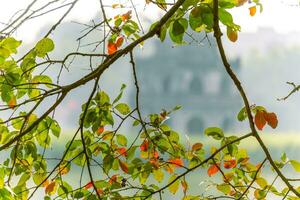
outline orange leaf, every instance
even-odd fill
[[[188,188],[188,185],[186,181],[184,180],[182,180],[181,183],[183,190],[183,191],[185,194]]]
[[[165,170],[171,174],[174,173],[174,169],[173,165],[165,165]]]
[[[227,30],[227,37],[228,37],[230,41],[235,42],[236,42],[238,38],[238,34],[237,31],[235,31],[228,27]]]
[[[119,162],[119,164],[122,170],[126,173],[128,173],[128,164],[124,162],[123,163],[120,159]]]
[[[192,147],[192,151],[196,151],[201,149],[203,146],[203,144],[201,143],[195,143]]]
[[[116,41],[116,46],[118,47],[122,46],[124,40],[123,36],[119,36]]]
[[[131,17],[132,10],[131,12],[131,10],[121,16],[122,21],[125,21],[130,19]]]
[[[97,130],[96,133],[97,131],[97,135],[98,135],[102,134],[104,130],[104,126],[100,126]]]
[[[110,185],[111,184],[117,181],[117,175],[113,175],[113,177],[112,175],[110,179],[109,180]]]
[[[256,6],[253,6],[249,8],[249,12],[250,16],[254,16],[256,13]]]
[[[45,193],[49,195],[54,194],[56,185],[56,182],[54,181],[50,183],[45,189]]]
[[[237,163],[235,159],[231,159],[233,160],[228,160],[224,161],[224,165],[223,163],[224,167],[224,168],[229,169],[236,167]]]
[[[112,42],[108,42],[108,47],[107,45],[108,50],[108,54],[110,55],[114,54],[117,50],[117,48],[116,44]]]
[[[272,112],[273,113],[265,113],[264,117],[268,124],[270,126],[274,129],[276,128],[278,124],[278,120],[276,114]]]
[[[127,149],[124,147],[120,147],[122,148],[118,148],[117,150],[121,156],[122,155],[127,156]]]
[[[93,187],[93,184],[94,183],[91,182],[87,183],[84,187],[85,189],[89,189],[89,188]]]
[[[168,163],[174,164],[172,165],[175,165],[175,167],[180,167],[184,166],[184,165],[183,161],[179,158],[175,158],[177,159],[170,159],[169,158]]]
[[[149,146],[149,142],[146,138],[146,140],[144,140],[142,144],[140,146],[140,150],[143,151],[148,151]]]
[[[259,111],[259,109],[256,113],[254,121],[256,126],[259,130],[262,130],[266,123],[266,120],[264,116],[265,115],[264,112],[266,111]]]
[[[209,167],[207,172],[209,176],[211,176],[217,173],[219,170],[218,166],[215,164],[214,164]]]
[[[47,187],[49,184],[49,180],[47,179],[42,185],[43,187]]]
[[[16,105],[16,99],[17,98],[13,97],[9,100],[8,105],[12,110]]]

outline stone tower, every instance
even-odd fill
[[[201,133],[205,127],[212,126],[218,126],[228,131],[232,131],[235,129],[236,115],[242,105],[238,95],[222,64],[215,44],[199,46],[180,46],[172,48],[170,43],[163,44],[158,42],[155,46],[154,54],[146,58],[140,57],[136,60],[137,70],[141,91],[140,101],[143,108],[143,114],[157,113],[163,108],[170,109],[177,105],[181,105],[182,109],[176,112],[168,122],[175,130],[183,131],[188,134]],[[240,63],[238,59],[231,63],[235,71],[238,71]]]

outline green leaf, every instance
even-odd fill
[[[217,185],[217,189],[223,193],[226,194],[226,195],[230,193],[231,189],[230,185],[223,183],[224,184]]]
[[[127,146],[127,138],[123,135],[118,134],[117,136],[116,134],[117,143],[122,146]]]
[[[184,34],[188,27],[188,22],[185,18],[181,18],[177,20],[176,20],[170,24],[169,33],[170,37],[172,41],[178,44],[182,44]]]
[[[300,162],[299,162],[295,160],[290,160],[290,162],[293,167],[295,171],[300,172]]]
[[[173,182],[168,188],[169,191],[173,194],[174,194],[178,191],[179,185],[180,183],[178,179],[174,182],[173,181],[178,177],[174,174],[175,175],[173,175],[169,178],[168,183],[169,183]]]
[[[35,47],[35,51],[37,56],[42,58],[46,56],[45,55],[49,52],[51,52],[54,48],[54,43],[51,39],[47,38],[44,38],[38,42]]]
[[[51,129],[52,134],[58,138],[60,136],[61,128],[56,120],[53,120],[50,126],[50,131]]]
[[[52,81],[50,77],[45,75],[38,75],[36,76],[32,79],[33,84],[34,83],[41,83],[45,84],[48,88],[52,88],[52,85],[49,85],[52,84]],[[47,84],[48,82],[49,84]]]
[[[247,114],[246,109],[244,106],[239,112],[237,116],[237,118],[239,121],[243,121],[244,120],[247,118]]]
[[[115,108],[116,109],[121,113],[121,114],[126,115],[130,113],[130,109],[129,105],[128,105],[124,103],[120,103],[116,105]]]
[[[46,178],[46,174],[40,173],[36,173],[32,175],[34,183],[37,185],[41,184],[44,179]]]
[[[263,189],[268,185],[267,181],[263,178],[261,177],[256,179],[256,183]]]
[[[23,186],[25,183],[26,185],[26,183],[30,178],[31,177],[29,173],[24,173],[20,178],[18,183],[17,186]]]
[[[204,134],[208,136],[210,136],[217,140],[221,140],[224,136],[223,130],[217,127],[208,127],[210,128],[206,128],[204,131]]]

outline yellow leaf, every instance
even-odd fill
[[[168,183],[174,182],[168,187],[168,189],[172,194],[174,194],[178,191],[179,185],[180,183],[178,179],[175,181],[173,180],[175,180],[177,176],[175,175],[176,174],[172,175],[169,179]]]
[[[159,182],[161,182],[164,178],[164,174],[161,169],[157,169],[159,170],[154,170],[153,173],[153,175],[156,181],[157,180]]]

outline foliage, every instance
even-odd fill
[[[296,172],[300,172],[300,163],[296,160],[289,160],[285,154],[278,160],[274,160],[256,129],[262,130],[266,124],[273,128],[277,128],[278,120],[276,114],[268,111],[263,106],[250,105],[243,89],[228,62],[222,44],[221,37],[222,33],[219,24],[226,29],[227,37],[233,42],[237,41],[241,27],[234,23],[230,10],[237,7],[245,6],[246,0],[178,0],[174,3],[163,0],[146,0],[146,4],[153,4],[166,13],[158,22],[153,23],[148,32],[144,34],[138,16],[134,18],[131,9],[113,16],[106,16],[106,8],[100,0],[103,21],[90,27],[89,31],[77,39],[82,40],[99,27],[108,29],[101,42],[95,45],[104,47],[102,53],[91,53],[71,52],[62,60],[51,59],[51,52],[55,50],[55,44],[49,36],[64,18],[74,7],[78,0],[65,5],[69,7],[66,13],[34,47],[22,57],[17,51],[22,42],[13,37],[15,30],[30,18],[23,18],[35,1],[25,9],[25,13],[2,29],[0,33],[5,36],[0,40],[0,87],[2,106],[1,110],[11,112],[10,117],[1,119],[0,151],[7,157],[0,163],[0,199],[31,199],[39,191],[44,194],[44,199],[160,199],[165,191],[178,196],[185,200],[210,199],[222,198],[245,199],[255,197],[255,199],[269,199],[270,193],[280,198],[299,199],[299,188],[291,184],[292,179],[287,178],[280,170],[290,165]],[[134,48],[156,35],[162,42],[168,37],[177,45],[186,44],[186,37],[190,36],[189,31],[194,32],[214,33],[224,66],[241,95],[245,105],[237,115],[239,121],[248,120],[251,132],[242,136],[228,135],[219,127],[209,127],[203,131],[205,135],[215,141],[215,145],[210,146],[199,141],[183,143],[178,133],[165,123],[180,107],[145,116],[141,115],[139,103],[139,87],[133,54]],[[87,100],[82,106],[82,111],[78,123],[78,129],[70,140],[65,143],[64,149],[57,159],[47,158],[45,152],[55,147],[54,138],[62,139],[63,131],[55,117],[55,109],[71,91],[91,81],[95,81]],[[136,90],[136,105],[132,109],[122,98],[126,86],[122,85],[118,95],[114,98],[98,87],[101,75],[117,60],[126,54],[130,55]],[[60,71],[57,77],[47,74],[47,68],[55,64],[60,66],[63,71],[68,59],[73,56],[102,57],[102,63],[81,78],[68,85],[60,85]],[[188,176],[197,170],[207,173],[207,183],[202,185],[205,190],[213,186],[212,195],[205,193],[192,194],[188,191],[191,186]],[[240,141],[254,137],[261,147],[265,158],[259,162],[250,157],[245,149],[240,146]],[[136,133],[131,133],[135,138],[122,134],[120,129],[125,121],[130,121]],[[258,7],[262,12],[262,6],[258,0],[252,0],[249,9],[249,16],[255,16]],[[272,181],[266,178],[263,173],[270,168],[277,177]],[[44,9],[48,7],[48,3],[43,7],[32,12],[37,16],[47,14]],[[57,96],[51,105],[41,107],[51,96]],[[283,189],[276,187],[275,182],[279,177],[285,185]],[[112,9],[126,8],[123,4],[111,4]],[[70,182],[70,177],[76,180],[80,179],[79,183]],[[37,109],[42,107],[43,113],[37,115]],[[77,175],[79,169],[82,175]],[[88,181],[82,177],[88,177]],[[42,71],[38,69],[44,67]]]

